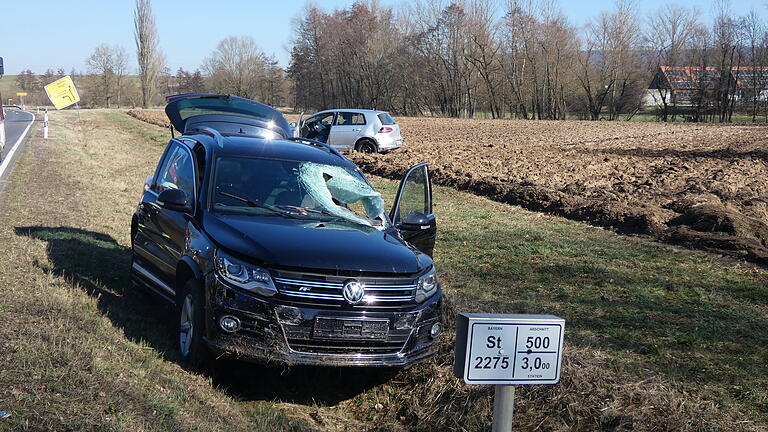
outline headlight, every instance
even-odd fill
[[[266,296],[271,296],[276,294],[277,290],[269,273],[266,269],[249,264],[225,254],[221,250],[217,250],[215,256],[217,274],[226,281],[238,287]]]
[[[419,278],[417,285],[416,295],[415,297],[416,301],[420,303],[424,301],[430,297],[436,292],[438,284],[436,273],[434,266],[431,270]]]

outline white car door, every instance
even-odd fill
[[[337,116],[335,124],[331,130],[329,140],[329,144],[339,150],[349,150],[353,149],[355,144],[360,136],[365,123],[365,117],[363,113],[348,112],[340,111]]]

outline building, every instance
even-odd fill
[[[719,69],[714,67],[676,66],[660,66],[647,90],[644,100],[645,106],[664,106],[689,107],[707,105],[715,99],[721,82],[721,74]],[[750,101],[756,93],[759,100],[764,101],[768,100],[768,67],[732,67],[726,77],[728,81],[729,98],[738,101]]]
[[[647,106],[671,106],[686,107],[699,105],[704,101],[713,99],[721,79],[720,71],[716,68],[710,67],[705,68],[689,66],[660,66],[647,91],[645,101]]]

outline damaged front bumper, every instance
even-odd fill
[[[436,351],[436,342],[442,329],[441,289],[422,304],[395,310],[376,310],[325,308],[317,305],[297,305],[282,301],[278,296],[271,298],[258,297],[229,286],[213,277],[213,289],[208,291],[206,342],[216,356],[255,362],[294,365],[339,366],[405,366],[432,356]],[[236,317],[241,325],[235,332],[226,332],[218,323],[225,316]]]

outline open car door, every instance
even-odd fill
[[[427,163],[421,163],[410,168],[403,177],[390,214],[390,218],[395,226],[401,233],[404,239],[418,249],[431,257],[433,253],[437,229],[436,218],[432,211],[432,190]]]

